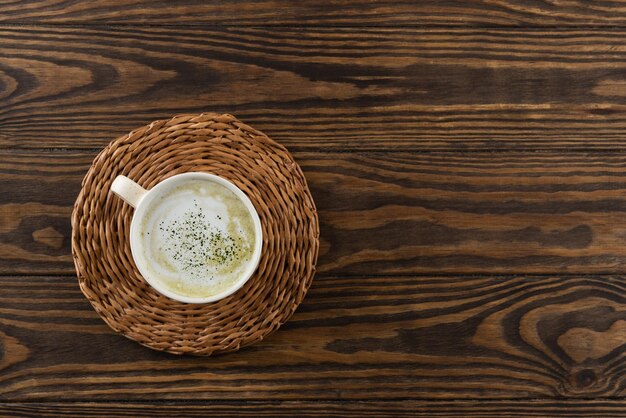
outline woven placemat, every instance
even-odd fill
[[[314,275],[319,243],[319,228],[316,210],[302,171],[285,148],[262,133],[244,124],[231,115],[203,114],[177,116],[169,120],[156,121],[110,143],[95,159],[84,180],[72,213],[72,252],[81,290],[98,313],[112,329],[150,348],[181,354],[207,355],[235,350],[260,340],[276,329],[289,318],[303,299]],[[111,183],[117,175],[123,174],[148,189],[170,176],[189,171],[212,173],[230,180],[249,196],[258,213],[263,227],[263,250],[258,270],[239,291],[221,301],[205,304],[190,304],[178,302],[159,294],[144,281],[134,264],[129,243],[129,232],[133,209],[110,192]]]

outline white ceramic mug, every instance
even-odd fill
[[[242,190],[227,180],[215,175],[199,172],[188,172],[167,178],[149,190],[143,188],[129,178],[121,175],[116,178],[112,184],[111,191],[135,208],[130,228],[130,242],[131,250],[136,266],[143,277],[155,290],[168,297],[182,302],[193,303],[204,303],[213,302],[233,294],[245,284],[255,271],[259,263],[262,249],[262,230],[259,216],[252,203]],[[256,240],[251,259],[244,273],[225,290],[217,294],[207,297],[192,297],[177,294],[166,288],[156,277],[151,277],[150,270],[144,265],[146,258],[137,256],[142,250],[142,241],[139,237],[141,224],[151,201],[162,196],[168,191],[191,180],[207,180],[223,186],[235,194],[248,210],[252,218]]]

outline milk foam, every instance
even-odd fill
[[[170,291],[183,296],[203,298],[218,294],[228,289],[244,274],[251,262],[256,240],[253,219],[243,202],[231,191],[222,185],[206,180],[191,180],[175,187],[148,203],[140,230],[141,247],[140,255],[150,277],[158,281]]]

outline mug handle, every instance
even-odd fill
[[[141,201],[147,192],[148,191],[127,177],[122,175],[118,175],[113,182],[111,186],[111,191],[117,195],[130,205],[135,208],[139,205]]]

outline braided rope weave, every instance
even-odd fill
[[[276,329],[290,317],[303,299],[314,275],[319,245],[319,228],[316,210],[302,171],[285,148],[262,133],[242,123],[230,115],[202,114],[177,116],[169,120],[156,121],[111,142],[95,159],[84,180],[72,214],[72,250],[80,288],[97,312],[112,329],[148,347],[178,354],[210,355],[215,353],[233,351],[260,340]],[[263,228],[263,250],[258,269],[246,284],[234,294],[217,302],[205,304],[190,304],[178,302],[159,294],[143,280],[132,259],[129,242],[129,232],[133,209],[111,194],[110,187],[116,175],[123,174],[148,189],[169,176],[190,171],[198,171],[212,173],[228,179],[248,195],[258,212]]]

